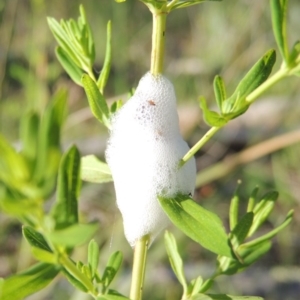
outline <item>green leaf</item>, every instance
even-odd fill
[[[251,227],[253,220],[254,215],[253,212],[249,212],[245,214],[237,224],[233,230],[230,235],[230,239],[234,249],[236,249],[246,238]]]
[[[21,300],[30,295],[44,288],[55,278],[59,271],[58,267],[50,264],[42,263],[38,263],[29,269],[21,273],[8,278],[4,280],[2,288],[1,300]]]
[[[94,277],[97,272],[99,260],[99,247],[95,240],[94,239],[90,241],[88,248],[88,264],[91,270],[92,276],[93,279]]]
[[[252,192],[249,198],[247,208],[247,212],[249,212],[253,211],[254,208],[256,204],[256,199],[259,188],[257,186]]]
[[[179,253],[178,252],[177,246],[175,238],[170,232],[166,231],[165,234],[165,245],[171,266],[177,278],[183,287],[184,291],[187,291],[187,284],[184,273],[183,263]]]
[[[104,271],[101,281],[105,288],[106,288],[110,285],[121,266],[123,260],[123,256],[121,252],[119,251],[115,251],[110,257]]]
[[[177,197],[173,198],[158,197],[160,204],[172,222],[189,237],[200,244],[205,248],[217,254],[232,257],[233,255],[229,246],[227,236],[221,221],[218,216],[202,207],[194,201],[189,196],[179,195]]]
[[[217,112],[209,110],[205,99],[204,97],[200,97],[199,100],[199,104],[201,109],[202,109],[204,121],[210,126],[215,127],[220,127],[224,126],[227,122],[227,120],[222,116],[217,113]]]
[[[29,162],[33,164],[37,154],[38,129],[40,124],[40,119],[37,113],[32,111],[30,111],[26,113],[22,116],[20,130],[20,135],[22,142],[22,153]]]
[[[39,248],[33,247],[31,247],[31,251],[34,257],[39,261],[52,264],[56,264],[57,262],[56,255],[47,251],[43,250]]]
[[[272,24],[274,35],[280,52],[284,61],[288,64],[289,60],[289,54],[287,42],[286,16],[287,12],[287,5],[288,1],[286,0],[271,0],[270,2],[271,6]]]
[[[232,199],[231,198],[229,213],[230,229],[233,230],[237,224],[238,222],[238,217],[239,211],[238,213],[239,208],[239,204],[240,200],[238,193],[241,182],[239,181],[238,180],[238,185],[236,189]]]
[[[76,224],[68,227],[64,229],[57,230],[52,232],[48,235],[50,240],[55,244],[57,245],[69,247],[73,247],[81,245],[88,242],[94,235],[96,232],[98,228],[98,224],[96,223],[92,223],[90,224]]]
[[[96,156],[92,155],[87,155],[89,156],[82,157],[81,160],[81,180],[97,183],[111,182],[113,180],[110,169],[109,168],[107,164],[99,160]]]
[[[223,101],[227,98],[225,86],[224,82],[221,76],[217,75],[214,79],[214,92],[216,100],[218,107],[222,114],[222,105]]]
[[[58,43],[71,60],[79,67],[83,67],[82,66],[81,62],[76,52],[75,47],[71,47],[73,46],[73,44],[68,35],[63,28],[63,26],[57,22],[54,18],[48,17],[47,19],[49,27],[55,38]],[[63,20],[62,23],[63,25]]]
[[[51,193],[52,193],[56,183],[57,172],[61,156],[60,141],[61,128],[66,116],[66,110],[67,94],[66,90],[61,90],[61,89],[56,92],[48,106],[41,121],[41,125],[39,129],[38,146],[36,161],[36,166],[33,177],[35,182],[43,189],[45,198]]]
[[[111,22],[110,20],[107,24],[107,31],[106,50],[104,64],[99,77],[97,81],[97,86],[98,86],[101,93],[102,94],[103,94],[105,86],[106,86],[108,79],[110,71],[111,65],[112,50],[111,49]]]
[[[199,294],[192,297],[191,300],[262,300],[264,299],[260,297],[250,296],[236,296],[225,294],[206,294],[208,295],[203,294]]]
[[[248,72],[240,82],[232,96],[227,99],[223,102],[222,111],[224,115],[228,118],[232,119],[244,113],[248,108],[250,104],[246,101],[246,97],[266,80],[269,76],[275,63],[276,59],[276,54],[275,50],[271,49],[261,58],[259,60]]]
[[[29,226],[23,226],[23,234],[28,243],[33,247],[35,247],[49,252],[53,252],[52,251],[43,235],[31,227]]]
[[[191,281],[191,283],[190,283],[188,288],[189,294],[193,295],[191,296],[198,294],[200,291],[203,284],[203,278],[200,276],[197,277],[197,278]]]
[[[255,245],[260,243],[271,239],[278,233],[286,227],[292,220],[293,215],[294,211],[292,210],[290,210],[287,215],[283,223],[271,231],[256,239],[246,243],[241,246],[250,246]]]
[[[16,151],[0,133],[0,180],[3,180],[7,184],[15,186],[15,182],[22,181],[26,181],[29,177],[29,171],[26,163],[23,157],[18,153]]]
[[[123,101],[122,100],[118,100],[114,102],[113,103],[110,108],[110,113],[111,115],[117,112],[123,105]]]
[[[69,282],[76,288],[80,290],[85,293],[89,292],[88,291],[87,287],[78,280],[73,276],[64,268],[62,268],[61,271],[66,277]]]
[[[83,72],[74,62],[68,55],[62,47],[57,47],[56,50],[56,54],[57,58],[65,70],[73,81],[78,85],[82,86],[81,79]]]
[[[271,241],[270,240],[266,240],[255,244],[244,244],[240,246],[238,250],[238,254],[241,258],[243,262],[243,267],[249,266],[258,260],[265,254],[269,251],[272,245]]]
[[[273,208],[278,197],[278,193],[279,192],[273,191],[264,195],[260,201],[255,206],[253,210],[254,216],[253,223],[249,232],[248,235],[249,236],[253,235],[259,227],[263,224],[270,214],[273,209]]]
[[[87,96],[90,108],[94,116],[102,123],[107,127],[110,128],[109,115],[109,110],[106,102],[104,97],[103,96],[100,92],[95,82],[86,74],[84,74],[81,80]]]
[[[81,185],[80,176],[80,156],[79,152],[75,146],[72,146],[62,158],[59,170],[56,199],[56,203],[52,211],[52,215],[55,220],[55,229],[62,229],[77,223],[78,221],[78,197]]]

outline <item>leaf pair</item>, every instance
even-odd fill
[[[239,83],[234,92],[230,97],[227,97],[224,81],[221,77],[217,75],[214,80],[214,90],[216,102],[219,109],[219,113],[209,110],[206,101],[203,96],[200,99],[200,106],[203,112],[204,119],[207,124],[211,126],[220,127],[224,126],[229,121],[246,112],[251,103],[246,98],[259,87],[263,83],[264,83],[271,73],[271,72],[276,60],[276,55],[275,50],[269,50],[263,57],[258,60],[256,64],[252,67]]]
[[[278,192],[269,192],[264,195],[258,203],[256,200],[258,189],[255,189],[249,199],[247,211],[241,218],[238,217],[239,211],[239,204],[240,198],[236,192],[231,202],[230,209],[230,225],[231,231],[229,234],[229,239],[233,250],[236,255],[237,259],[233,259],[222,256],[218,257],[218,266],[220,274],[233,274],[255,262],[271,248],[271,239],[289,224],[292,219],[293,211],[290,211],[287,215],[283,223],[276,228],[258,238],[247,242],[246,240],[254,235],[261,225],[266,221],[273,209],[278,196]]]

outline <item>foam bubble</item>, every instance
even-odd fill
[[[118,206],[122,214],[124,226],[125,235],[131,246],[135,245],[136,241],[146,234],[150,235],[151,241],[170,222],[158,203],[157,196],[162,195],[169,197],[175,196],[177,193],[192,194],[195,186],[196,168],[194,159],[189,160],[182,168],[178,169],[178,162],[189,149],[187,144],[180,136],[178,115],[176,108],[176,97],[172,83],[162,75],[157,76],[147,73],[140,81],[135,93],[128,101],[116,114],[112,120],[112,128],[106,152],[106,160],[111,170],[114,181]]]

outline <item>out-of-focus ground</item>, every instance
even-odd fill
[[[91,116],[83,90],[72,82],[59,65],[54,54],[56,44],[47,26],[46,15],[58,18],[77,18],[79,3],[84,5],[93,30],[97,50],[96,71],[100,71],[104,57],[106,24],[109,19],[113,22],[113,65],[106,93],[108,99],[127,99],[129,90],[136,86],[140,78],[149,68],[151,41],[151,15],[141,1],[131,0],[119,5],[112,0],[51,0],[0,0],[0,130],[13,144],[18,145],[19,120],[27,105],[42,111],[57,87],[66,87],[69,91],[69,115],[63,131],[64,148],[75,142],[83,155],[95,154],[103,158],[107,135],[105,129]],[[239,79],[269,48],[276,48],[271,26],[269,1],[253,0],[210,2],[173,12],[168,18],[165,69],[165,74],[174,83],[178,99],[182,133],[192,146],[207,130],[197,103],[198,97],[203,94],[214,107],[212,80],[217,73],[223,76],[229,93],[233,91]],[[241,190],[242,198],[246,200],[253,188],[258,185],[262,193],[275,188],[281,193],[273,213],[262,232],[270,229],[284,219],[285,215],[291,208],[295,209],[294,221],[274,241],[271,251],[260,261],[243,273],[230,277],[218,278],[212,292],[264,296],[266,300],[295,300],[300,298],[300,143],[294,145],[240,165],[225,176],[198,186],[194,199],[219,214],[227,226],[229,201],[239,178],[243,183]],[[231,123],[217,134],[197,155],[198,172],[253,145],[258,144],[278,135],[300,129],[300,79],[295,77],[284,80],[271,89],[258,100],[245,115]],[[105,261],[113,250],[123,250],[125,258],[123,269],[113,286],[128,294],[132,252],[123,235],[121,217],[116,207],[113,185],[84,184],[80,200],[82,218],[89,220],[98,220],[101,224],[97,239],[101,246],[101,260]],[[161,234],[149,251],[144,299],[179,299],[181,291],[169,266],[163,244],[163,238]],[[0,212],[0,276],[5,277],[29,265],[33,261],[27,245],[21,238],[21,226],[17,221]],[[189,278],[212,274],[214,267],[214,256],[184,236],[174,228],[169,227],[178,239],[180,252],[186,264],[185,270]],[[27,299],[89,299],[73,289],[64,279],[60,278],[43,292]],[[288,23],[290,45],[300,37],[300,1],[289,0]],[[87,247],[83,247],[74,254],[82,260]],[[280,60],[278,52],[278,61],[274,69],[279,68]]]

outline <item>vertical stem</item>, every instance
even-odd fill
[[[134,251],[132,279],[130,294],[130,299],[135,300],[141,300],[142,298],[143,286],[144,282],[145,268],[147,252],[149,241],[149,236],[147,235],[143,237],[138,241],[137,242]]]
[[[166,24],[167,12],[153,10],[152,12],[153,18],[153,23],[152,42],[151,63],[151,67],[150,71],[153,75],[157,75],[162,73],[163,71],[164,55],[165,49],[165,36]]]

